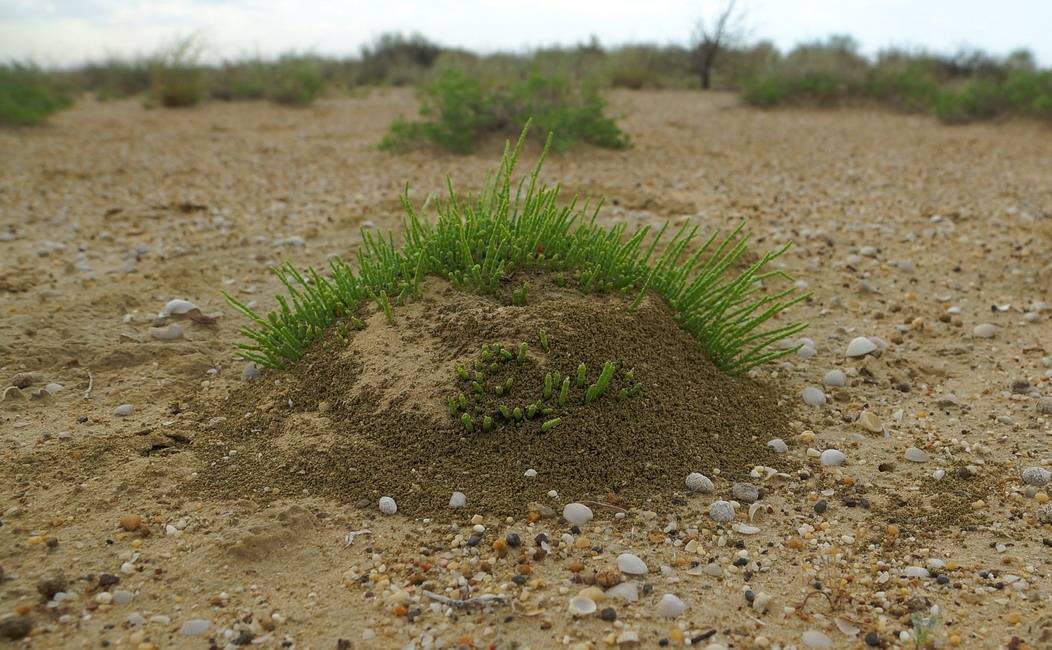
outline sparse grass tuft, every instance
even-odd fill
[[[59,89],[50,77],[34,65],[15,64],[0,65],[0,125],[15,126],[30,126],[43,123],[50,115],[71,105],[72,99]]]
[[[559,188],[538,183],[543,156],[531,174],[514,185],[511,178],[527,134],[524,129],[515,147],[508,146],[496,174],[477,196],[461,197],[449,183],[449,198],[439,204],[437,222],[423,221],[405,195],[402,200],[407,213],[400,248],[392,238],[364,231],[356,269],[339,257],[331,259],[328,277],[311,268],[304,274],[289,263],[273,270],[289,294],[277,297],[279,308],[263,316],[227,294],[229,302],[253,321],[243,332],[252,342],[239,345],[241,357],[267,367],[281,367],[299,359],[308,345],[328,327],[351,318],[369,301],[400,304],[417,295],[420,282],[428,273],[444,277],[461,289],[490,294],[497,292],[506,278],[521,269],[560,273],[584,292],[619,292],[634,297],[633,309],[650,293],[666,301],[683,329],[693,335],[715,364],[727,372],[739,373],[794,351],[769,346],[806,328],[804,323],[792,322],[768,328],[784,311],[807,297],[792,286],[767,294],[764,285],[787,277],[769,266],[788,249],[788,244],[743,265],[749,237],[742,224],[724,236],[717,232],[704,239],[698,237],[698,227],[685,224],[669,238],[667,224],[654,234],[648,226],[639,226],[629,234],[625,223],[606,228],[595,221],[599,210],[559,204]]]
[[[152,59],[149,65],[150,75],[150,88],[146,105],[158,105],[171,108],[188,107],[198,104],[206,95],[205,69],[200,64],[202,45],[198,39],[192,36],[178,39]]]

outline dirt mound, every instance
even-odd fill
[[[465,492],[469,510],[520,515],[528,503],[591,499],[641,505],[647,497],[658,497],[649,507],[658,507],[684,488],[684,478],[691,470],[740,479],[756,464],[780,466],[766,441],[787,435],[790,407],[779,402],[778,392],[746,378],[730,378],[714,367],[661,301],[646,299],[633,312],[626,297],[585,295],[559,286],[559,279],[534,276],[509,282],[507,295],[492,297],[458,291],[442,280],[428,280],[421,299],[394,310],[394,325],[380,312],[362,315],[367,325],[360,331],[330,332],[291,371],[269,374],[204,410],[214,426],[196,438],[193,447],[205,466],[193,488],[208,493],[270,498],[304,492],[373,503],[382,495],[394,496],[401,511],[415,515],[447,512],[452,491]],[[586,396],[608,360],[615,365],[603,393],[589,401]],[[528,304],[516,307],[511,292],[529,280]],[[581,363],[586,369],[584,383],[577,376]],[[560,495],[555,501],[545,495],[554,488]],[[528,468],[537,470],[536,478],[523,476]]]

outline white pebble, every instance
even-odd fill
[[[617,558],[617,565],[620,571],[629,575],[643,575],[649,572],[645,563],[636,555],[629,553],[622,553]]]
[[[241,374],[241,380],[243,381],[250,382],[256,379],[260,373],[259,367],[253,362],[248,362],[244,367]]]
[[[993,338],[996,334],[998,330],[997,326],[989,323],[982,323],[975,326],[972,333],[977,337],[984,338]]]
[[[158,316],[162,317],[166,317],[170,315],[182,315],[198,308],[195,304],[187,300],[181,299],[173,299],[166,304]]]
[[[679,617],[686,609],[686,604],[679,598],[672,594],[664,594],[656,606],[656,613],[660,616],[671,618]]]
[[[776,438],[767,442],[767,446],[772,448],[775,452],[779,454],[783,454],[788,452],[788,446],[786,442],[780,438]]]
[[[914,447],[909,447],[905,452],[905,457],[908,461],[921,463],[929,461],[929,455],[921,449]]]
[[[211,625],[210,621],[203,619],[190,619],[185,621],[180,628],[180,634],[187,636],[198,636],[203,634],[209,629]]]
[[[587,506],[580,503],[571,503],[564,506],[563,517],[568,523],[579,526],[584,524],[593,519],[593,511]]]
[[[936,480],[942,480],[945,476],[946,473],[945,470],[940,468],[934,471],[932,476]]]
[[[112,602],[117,605],[124,605],[129,603],[133,600],[134,596],[132,592],[125,590],[118,590],[113,592],[112,596],[113,596]]]
[[[124,417],[129,415],[133,412],[134,408],[131,404],[122,404],[117,407],[114,412],[114,415]]]
[[[846,351],[846,356],[853,358],[862,357],[877,350],[879,346],[867,337],[856,337],[848,344]]]
[[[801,638],[804,645],[811,648],[821,648],[819,649],[833,648],[833,642],[827,635],[820,631],[816,630],[808,630],[803,633]]]
[[[453,492],[449,501],[449,506],[452,508],[463,508],[466,504],[466,495],[461,492]]]
[[[691,472],[686,478],[686,485],[689,490],[693,492],[698,492],[704,494],[712,494],[714,491],[714,483],[706,476],[697,472]]]
[[[835,369],[827,372],[823,378],[823,383],[828,386],[835,387],[842,387],[846,385],[847,381],[847,376],[845,372],[839,369]]]
[[[538,474],[536,470],[534,469],[527,469],[524,473],[524,477],[531,478],[535,478]]]
[[[1038,487],[1042,487],[1048,483],[1052,477],[1052,472],[1044,468],[1035,466],[1024,470],[1021,475],[1022,480],[1025,484]]]
[[[809,386],[804,389],[802,393],[803,401],[807,404],[813,406],[821,406],[825,404],[827,399],[825,393],[820,388]]]
[[[907,577],[925,578],[930,577],[930,573],[926,568],[918,566],[907,566],[903,571],[903,575]]]
[[[802,358],[807,359],[814,357],[817,353],[816,348],[806,345],[797,350],[797,355]]]
[[[397,511],[397,506],[395,500],[387,495],[379,499],[378,505],[381,512],[386,515],[394,515]]]
[[[729,502],[724,500],[717,500],[710,505],[709,516],[715,521],[721,523],[726,523],[734,520],[736,517],[734,506]]]
[[[835,449],[825,449],[820,456],[820,461],[823,466],[834,467],[841,466],[846,460],[845,454],[839,450]]]

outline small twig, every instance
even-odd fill
[[[490,594],[486,594],[464,600],[450,598],[427,590],[423,590],[424,595],[443,604],[461,608],[468,608],[477,606],[482,607],[492,604],[505,604],[508,600],[503,596]]]
[[[89,380],[89,385],[84,395],[84,399],[87,400],[91,398],[91,394],[93,389],[94,378],[92,373],[88,370]]]

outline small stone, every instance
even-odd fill
[[[655,610],[658,615],[669,618],[674,618],[680,616],[686,609],[686,604],[679,598],[672,594],[665,594],[658,603]]]
[[[203,619],[189,619],[182,624],[179,631],[183,636],[199,636],[207,632],[211,625],[210,621]]]
[[[1052,503],[1043,506],[1038,509],[1037,514],[1038,520],[1043,524],[1052,524]]]
[[[129,603],[134,599],[134,595],[132,592],[124,590],[117,590],[113,592],[113,598],[112,602],[116,605],[125,605]]]
[[[811,648],[818,648],[820,649],[833,648],[833,642],[827,635],[820,631],[816,630],[807,630],[802,635],[801,639],[804,645]]]
[[[746,503],[752,503],[756,501],[760,498],[760,493],[759,488],[750,484],[737,482],[732,485],[731,493],[733,498],[738,501]]]
[[[25,638],[29,634],[32,629],[32,620],[26,616],[10,616],[0,620],[0,638],[16,641]]]
[[[22,389],[27,388],[33,384],[35,380],[33,373],[17,373],[11,377],[10,385]]]
[[[134,407],[130,404],[122,404],[115,408],[114,415],[121,417],[125,417],[132,414]]]
[[[727,523],[734,520],[736,517],[734,506],[729,502],[724,500],[717,500],[710,505],[709,516],[715,521],[721,523]]]
[[[630,575],[643,575],[648,573],[648,568],[644,562],[636,555],[629,553],[622,553],[617,558],[617,564],[618,568],[622,573]]]
[[[600,611],[600,616],[601,620],[608,622],[614,622],[617,618],[617,614],[615,609],[611,607],[606,607]]]
[[[524,477],[531,478],[535,478],[538,474],[536,470],[534,469],[527,469],[524,473]]]
[[[394,515],[397,511],[397,506],[395,500],[387,495],[379,499],[378,505],[380,512],[386,515]]]
[[[142,517],[136,514],[128,514],[130,515],[125,515],[120,518],[119,523],[120,527],[127,531],[137,531],[142,525],[143,521]]]
[[[1052,472],[1042,467],[1033,466],[1024,470],[1021,475],[1022,480],[1025,484],[1038,487],[1041,487],[1049,483],[1052,478]]]
[[[580,526],[592,520],[594,516],[592,510],[587,506],[580,503],[570,503],[565,506],[563,512],[563,517],[569,524]]]
[[[844,453],[836,449],[825,449],[820,456],[820,462],[823,466],[832,467],[837,467],[842,465],[846,461],[846,457]]]
[[[51,599],[55,594],[66,590],[68,583],[66,578],[63,573],[60,571],[38,581],[36,586],[39,593],[47,599]]]
[[[827,501],[823,499],[816,501],[813,507],[814,512],[818,514],[824,513],[827,509]]]
[[[877,344],[867,337],[856,337],[848,344],[846,351],[846,356],[852,358],[862,357],[875,351],[878,349]]]
[[[712,494],[714,491],[714,483],[706,476],[697,472],[691,472],[686,478],[686,485],[689,491],[705,494]]]
[[[912,446],[907,448],[904,455],[906,459],[912,462],[922,463],[929,461],[929,455],[921,449]]]
[[[1052,397],[1043,397],[1038,400],[1037,407],[1038,413],[1046,415],[1052,415]]]
[[[903,571],[903,575],[907,577],[925,578],[930,577],[930,573],[926,568],[917,566],[907,566]]]
[[[787,453],[789,449],[787,443],[783,439],[779,438],[775,438],[767,442],[767,446],[773,449],[775,453],[782,454]]]
[[[821,406],[825,404],[827,400],[825,393],[819,388],[813,386],[809,386],[804,389],[802,393],[802,398],[805,403],[811,406]]]
[[[569,602],[568,607],[571,614],[575,617],[585,616],[593,614],[597,609],[596,602],[589,598],[581,596],[573,597]]]
[[[998,327],[989,323],[982,323],[977,325],[973,329],[973,333],[976,337],[989,339],[994,337],[998,331]]]
[[[458,491],[459,492],[453,492],[450,498],[449,503],[450,508],[463,508],[466,504],[466,497],[463,493]]]
[[[241,376],[241,380],[247,382],[253,381],[260,375],[260,370],[256,363],[252,362],[247,362],[242,371]]]
[[[823,378],[823,383],[828,386],[835,387],[842,387],[846,385],[847,381],[846,373],[838,368],[827,372]]]

